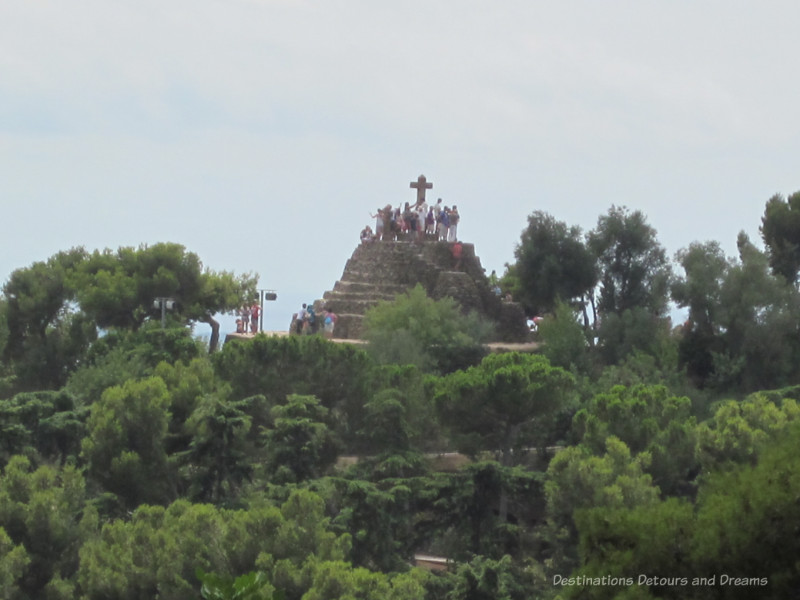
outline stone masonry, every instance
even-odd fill
[[[519,304],[503,301],[491,291],[489,283],[472,244],[464,243],[460,270],[454,271],[450,243],[427,241],[421,243],[405,242],[375,242],[359,245],[347,262],[341,279],[323,297],[323,303],[339,316],[334,334],[337,339],[361,339],[363,314],[380,301],[393,301],[398,294],[408,291],[419,282],[430,296],[437,299],[449,296],[459,302],[465,312],[474,311],[496,323],[496,341],[509,342],[525,342],[528,336],[524,312]]]

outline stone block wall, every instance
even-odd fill
[[[456,272],[450,243],[427,241],[418,243],[386,241],[360,244],[346,264],[341,279],[335,283],[332,290],[325,292],[322,303],[338,315],[335,338],[361,339],[363,316],[366,310],[382,300],[390,301],[419,282],[430,296],[437,299],[449,296],[459,302],[466,313],[473,310],[496,323],[496,341],[515,342],[527,341],[528,335],[524,314],[519,304],[504,302],[492,292],[473,244],[464,244],[460,268]]]

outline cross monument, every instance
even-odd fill
[[[421,205],[425,200],[425,189],[432,189],[433,185],[432,183],[427,182],[425,175],[420,175],[415,183],[413,180],[410,184],[410,188],[416,189],[417,196],[416,205],[417,206]]]

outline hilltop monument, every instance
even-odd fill
[[[465,313],[473,310],[495,323],[496,342],[526,342],[529,334],[523,309],[519,304],[502,300],[493,290],[472,244],[463,242],[460,260],[454,261],[452,242],[436,241],[436,236],[413,239],[397,235],[397,239],[368,241],[360,244],[345,265],[342,276],[323,297],[323,303],[338,315],[334,336],[338,339],[361,339],[364,312],[382,300],[390,301],[420,283],[430,297],[437,299],[452,297],[460,304]],[[424,202],[426,189],[433,188],[423,174],[414,182],[409,186],[416,191],[418,204]]]

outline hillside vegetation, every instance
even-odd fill
[[[367,313],[367,347],[337,344],[315,335],[235,340],[218,349],[193,339],[191,326],[253,300],[257,278],[206,269],[197,256],[175,243],[92,252],[75,248],[11,273],[0,300],[0,599],[191,599],[200,598],[456,600],[555,598],[789,598],[800,587],[800,406],[800,218],[800,194],[768,200],[761,228],[764,251],[741,233],[736,257],[726,257],[716,241],[693,243],[670,259],[643,213],[613,206],[587,234],[538,211],[531,215],[500,285],[539,320],[540,353],[486,354],[480,342],[485,328],[448,299],[435,301],[415,289]],[[433,572],[414,566],[418,553],[447,558],[447,569]],[[688,310],[688,321],[675,327],[668,318],[671,303]],[[163,321],[157,298],[175,300]]]

